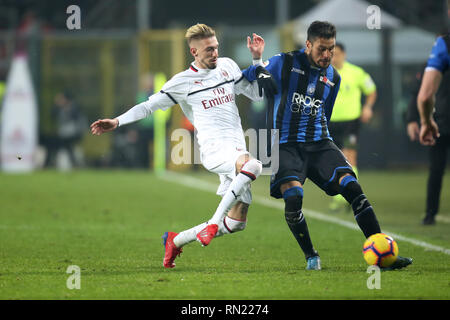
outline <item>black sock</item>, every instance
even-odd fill
[[[373,209],[363,192],[359,184],[356,179],[346,183],[343,187],[341,184],[341,193],[344,198],[351,204],[355,217],[356,221],[360,228],[363,232],[366,238],[373,234],[382,232]]]
[[[288,225],[293,235],[304,253],[306,258],[318,255],[317,251],[314,250],[312,242],[309,233],[307,224],[304,216],[301,209],[302,203],[302,197],[298,195],[285,198],[285,218]]]

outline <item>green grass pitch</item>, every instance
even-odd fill
[[[161,238],[164,231],[180,231],[207,220],[212,214],[219,200],[212,190],[206,191],[162,179],[151,173],[143,171],[99,171],[64,173],[45,171],[21,175],[0,174],[0,299],[450,299],[450,255],[426,249],[408,242],[398,240],[400,254],[414,258],[414,264],[404,270],[381,273],[381,289],[368,290],[367,286],[368,272],[361,252],[364,239],[362,233],[334,223],[307,217],[313,241],[321,256],[323,270],[316,272],[306,271],[304,258],[284,221],[284,212],[257,201],[250,207],[247,227],[245,231],[215,239],[208,247],[203,248],[196,242],[186,246],[176,268],[167,270],[162,267],[163,249]],[[420,226],[424,208],[426,171],[409,171],[369,172],[362,171],[360,180],[364,190],[377,213],[382,229],[448,249],[450,245],[450,190],[450,179],[448,174],[444,181],[440,216],[445,220],[432,227]],[[309,181],[305,186],[304,208],[326,213],[329,198]],[[66,271],[71,264],[81,267],[81,289],[68,290],[66,284],[69,275]],[[255,197],[268,199],[268,177],[263,176],[254,183],[253,192]],[[217,186],[219,177],[202,171],[196,178]],[[346,221],[353,221],[353,214],[340,213],[333,216]]]

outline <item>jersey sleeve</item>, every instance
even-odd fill
[[[254,101],[258,101],[263,100],[263,99],[264,98],[259,96],[259,89],[258,85],[256,81],[250,82],[242,75],[234,84],[235,88],[235,93],[239,95],[240,94],[242,94],[246,96],[250,99]]]
[[[234,84],[235,94],[238,95],[242,94],[246,96],[252,100],[257,101],[261,100],[264,98],[259,96],[259,90],[257,82],[251,82],[246,79],[243,74],[238,65],[232,59],[228,59],[231,67],[231,71],[234,79]]]
[[[359,86],[364,95],[369,95],[374,92],[376,91],[376,86],[373,80],[369,74],[362,69],[361,68],[361,73],[359,79]]]
[[[187,95],[189,88],[189,82],[183,77],[177,75],[164,84],[160,92],[162,94],[166,96],[166,100],[162,101],[164,104],[159,107],[164,110],[173,105],[178,104],[186,100]],[[168,106],[164,103],[169,103],[170,105]],[[171,101],[167,100],[167,97]]]
[[[430,55],[428,59],[426,70],[429,69],[435,69],[443,73],[449,68],[449,51],[443,37],[438,37],[433,46]]]
[[[182,79],[172,78],[162,87],[161,91],[150,96],[147,101],[141,103],[136,105],[123,114],[117,117],[120,126],[135,122],[147,117],[152,113],[159,109],[166,110],[172,106],[181,102],[184,101],[187,94],[186,86],[186,82],[183,82]]]

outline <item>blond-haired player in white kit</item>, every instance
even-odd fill
[[[235,95],[243,94],[253,100],[262,100],[261,92],[256,81],[251,83],[244,78],[238,65],[231,59],[218,57],[218,42],[213,29],[203,24],[197,24],[187,29],[186,36],[190,49],[195,60],[188,69],[177,74],[165,84],[160,92],[150,96],[147,101],[137,105],[115,119],[105,119],[94,122],[91,126],[92,133],[98,135],[115,129],[120,126],[131,123],[146,117],[159,108],[164,110],[178,103],[186,116],[196,129],[202,164],[206,169],[219,175],[221,183],[216,193],[223,196],[212,218],[208,221],[180,233],[166,232],[163,236],[165,251],[163,265],[167,268],[175,267],[174,259],[182,252],[183,246],[196,240],[206,247],[214,237],[243,230],[246,225],[247,211],[252,199],[249,184],[261,174],[262,164],[247,152],[241,121],[235,101]]]

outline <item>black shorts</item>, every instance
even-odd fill
[[[280,186],[285,183],[291,181],[298,181],[303,185],[307,178],[312,181],[329,195],[335,195],[339,193],[339,184],[338,179],[339,173],[349,173],[356,177],[351,166],[343,154],[331,140],[325,139],[317,142],[305,143],[284,143],[279,145],[279,171],[271,176],[270,195],[275,198],[283,198],[280,190]]]
[[[350,149],[357,149],[357,144],[359,132],[360,122],[359,117],[358,119],[347,121],[329,122],[328,127],[330,134],[334,142],[339,149],[345,148]]]

